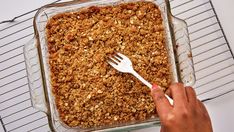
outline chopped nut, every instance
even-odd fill
[[[88,38],[90,41],[95,40],[91,37],[88,37]]]
[[[100,90],[98,90],[97,93],[104,93]]]
[[[138,111],[134,108],[132,108],[132,112],[136,113],[134,112]]]
[[[118,120],[118,116],[114,116],[114,120],[117,121]]]
[[[87,97],[87,99],[90,99],[91,98],[91,94],[90,93]]]

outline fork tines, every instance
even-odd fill
[[[113,55],[108,57],[109,59],[108,58],[108,63],[111,62],[116,64],[117,66],[119,62],[121,62],[122,58],[123,59],[120,54],[121,53],[116,53]]]

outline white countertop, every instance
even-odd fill
[[[234,92],[218,98],[211,101],[205,102],[212,120],[213,127],[215,132],[230,132],[234,131],[234,124],[233,126],[234,118]],[[233,9],[234,1],[232,0],[212,0],[215,8],[228,40],[232,49],[234,50],[234,29],[233,25],[234,21],[234,7]],[[50,2],[54,0],[37,0],[33,1],[27,0],[8,0],[3,2],[2,2],[0,6],[0,21],[8,19],[10,19],[14,16],[16,16],[41,6],[42,5]],[[151,132],[159,131],[159,130],[158,126],[157,128],[152,128],[141,130],[137,130],[137,132],[142,132],[147,130]],[[19,10],[16,13],[15,10]],[[23,4],[23,3],[27,3],[28,4]],[[0,126],[0,130],[1,132],[1,128]]]
[[[221,97],[211,101],[208,101],[206,104],[207,107],[212,120],[213,128],[214,128],[214,132],[233,132],[234,130],[234,104],[234,92],[231,92],[233,93]],[[228,40],[232,50],[234,53],[234,24],[234,7],[233,9],[234,1],[232,0],[212,0],[213,3],[223,28]]]
[[[213,3],[219,18],[225,33],[227,37],[231,47],[232,47],[233,52],[234,50],[234,24],[233,26],[234,22],[234,7],[233,9],[234,1],[232,0],[212,0]]]

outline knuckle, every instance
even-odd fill
[[[190,89],[194,89],[190,86],[186,86],[185,88]]]
[[[210,117],[205,113],[203,113],[202,116],[203,120],[206,120]]]
[[[182,113],[181,116],[181,118],[186,119],[188,118],[188,114],[186,113]]]
[[[170,126],[175,124],[176,122],[176,116],[173,114],[168,114],[165,118],[165,120],[163,122],[164,126]]]
[[[186,109],[185,109],[181,111],[179,115],[181,117],[179,118],[186,119],[189,117],[190,112]]]
[[[188,110],[187,106],[184,106],[184,108],[180,110],[180,113],[179,111],[178,115],[180,118],[185,119],[189,118],[189,117],[191,113],[189,109]]]
[[[171,86],[171,88],[176,88],[183,87],[185,86],[181,83],[173,83]]]
[[[164,99],[164,95],[160,94],[158,95],[157,95],[155,99],[157,100],[155,101],[162,101]]]
[[[192,107],[191,109],[190,107],[190,114],[195,117],[198,115],[198,110],[196,108]]]
[[[177,86],[180,87],[184,87],[184,84],[180,83],[177,83]]]
[[[186,86],[185,89],[186,89],[194,93],[195,93],[195,92],[194,88],[190,87],[191,86]]]

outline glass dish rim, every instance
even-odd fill
[[[38,46],[42,45],[41,44],[39,38],[40,38],[39,35],[36,22],[36,19],[39,13],[42,13],[39,11],[43,11],[48,8],[59,7],[68,6],[74,4],[79,4],[85,1],[85,2],[89,2],[89,0],[86,0],[82,1],[72,1],[60,3],[50,4],[42,7],[37,13],[34,18],[34,23],[33,25],[35,33],[36,39]],[[165,2],[166,7],[167,5],[166,10],[167,8],[166,13],[166,14],[168,18],[168,19],[167,23],[169,24],[169,28],[170,32],[167,34],[170,34],[171,38],[171,41],[173,41],[173,32],[170,26],[171,22],[172,23],[170,19],[172,19],[170,18],[174,16],[171,14],[169,1],[168,0],[164,0]],[[43,76],[44,73],[45,75],[43,68],[44,70],[43,65],[44,67],[43,61],[40,61],[43,59],[40,49],[42,48],[38,48],[39,57],[41,68],[42,76]],[[44,91],[48,90],[51,88],[47,88],[47,84],[44,82],[45,77],[42,77],[42,80],[43,78]],[[47,100],[48,102],[46,103],[50,104],[51,102]],[[46,95],[46,91],[45,94],[45,96],[48,96],[50,95]],[[90,0],[93,1],[97,1],[95,0]],[[153,1],[157,1],[155,0],[150,0]],[[168,39],[167,37],[166,39]],[[47,98],[49,97],[45,97]],[[141,124],[140,122],[139,124]],[[121,125],[120,127],[122,127]],[[69,128],[71,128],[70,126]],[[178,76],[178,73],[177,74]]]

